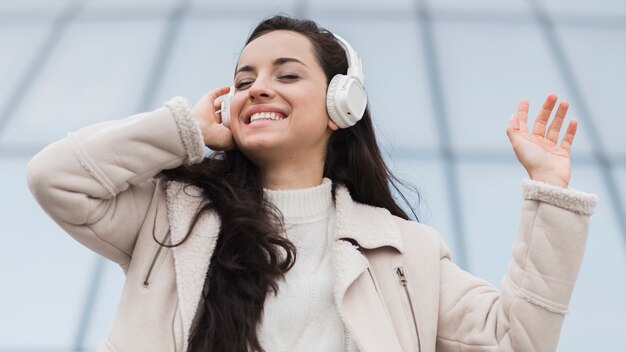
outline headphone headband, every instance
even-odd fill
[[[365,85],[361,59],[358,54],[346,40],[340,36],[331,32],[333,35],[344,49],[348,60],[348,70],[346,75],[357,78],[363,86]]]

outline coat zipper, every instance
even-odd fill
[[[415,317],[415,313],[411,298],[408,289],[408,280],[403,266],[395,267],[395,271],[398,276],[399,282],[403,289],[405,297],[406,297],[411,311],[411,315],[413,323],[415,328],[415,332],[417,337],[418,351],[421,351],[421,343],[419,334],[418,325]]]
[[[143,282],[144,287],[149,287],[150,283],[150,277],[153,271],[155,265],[160,254],[164,247],[165,246],[159,245],[155,253],[144,279]],[[161,242],[164,243],[166,242],[170,235],[170,231],[168,230],[167,234]]]

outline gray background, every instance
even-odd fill
[[[420,221],[434,226],[444,236],[460,266],[498,286],[506,269],[518,221],[522,179],[528,176],[516,159],[504,130],[521,97],[529,99],[531,123],[546,95],[553,91],[572,105],[567,119],[577,118],[580,126],[572,148],[573,169],[570,187],[599,195],[600,201],[592,218],[585,259],[562,331],[559,351],[616,350],[626,345],[626,182],[626,84],[626,0],[541,0],[416,0],[329,0],[255,1],[97,0],[87,1],[1,0],[0,5],[0,180],[4,187],[0,203],[1,242],[0,253],[0,351],[65,351],[92,350],[106,334],[114,316],[124,279],[121,269],[91,253],[58,228],[44,213],[29,194],[25,181],[25,163],[42,147],[83,126],[156,108],[169,98],[179,94],[194,102],[206,91],[231,82],[236,59],[251,28],[264,16],[280,12],[311,18],[350,41],[362,56],[371,108],[387,160],[397,174],[417,186],[423,197],[418,207]]]

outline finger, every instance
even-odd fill
[[[519,126],[518,113],[513,113],[510,118],[509,122],[508,123],[507,130],[511,130],[510,129],[517,131],[519,130]]]
[[[512,143],[515,134],[520,131],[519,130],[519,123],[518,114],[514,112],[511,116],[506,129],[505,131],[509,139]]]
[[[569,105],[567,101],[562,101],[559,105],[555,116],[548,129],[547,135],[547,139],[551,141],[557,145],[560,130],[562,127],[563,122],[565,118]]]
[[[547,123],[558,98],[554,93],[549,94],[544,103],[541,110],[537,116],[533,128],[533,134],[543,137],[545,136]]]
[[[225,86],[210,91],[207,93],[201,98],[202,102],[208,106],[213,106],[213,102],[220,96],[225,94],[229,92],[230,88],[229,86]]]
[[[528,132],[528,125],[527,121],[528,117],[529,103],[526,99],[523,99],[519,102],[518,107],[518,112],[516,113],[518,122],[518,128],[516,128],[522,132]]]
[[[219,122],[222,119],[216,115],[214,106],[216,98],[229,92],[230,86],[225,86],[210,91],[201,97],[197,104],[196,109],[201,116],[209,117],[206,114],[210,116],[215,116],[215,120]]]
[[[222,130],[221,131],[220,135],[221,137],[216,142],[221,146],[222,150],[229,150],[233,149],[235,143],[232,134],[231,129],[223,125],[218,125],[218,129]]]
[[[565,149],[569,153],[570,153],[571,145],[572,145],[577,128],[577,119],[573,119],[569,122],[566,133],[561,143],[561,147]]]
[[[216,112],[217,113],[219,114],[221,111],[222,104],[226,97],[226,94],[223,94],[219,96],[214,100],[213,105]]]
[[[221,124],[222,122],[221,108],[222,100],[218,100],[220,99],[214,101],[214,108],[215,114],[217,118],[217,122]]]

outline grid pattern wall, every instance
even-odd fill
[[[434,226],[443,236],[460,266],[498,286],[505,273],[518,223],[522,179],[528,176],[516,159],[504,130],[521,97],[530,100],[531,123],[546,95],[553,91],[572,105],[568,116],[579,119],[579,130],[572,148],[573,161],[571,187],[600,195],[600,201],[592,218],[586,255],[562,333],[559,351],[611,350],[626,343],[626,105],[626,3],[622,0],[472,0],[345,0],[243,0],[221,1],[136,0],[0,1],[0,180],[5,186],[0,202],[1,239],[0,256],[0,351],[90,351],[108,333],[125,279],[119,267],[96,256],[63,232],[36,204],[25,183],[25,165],[37,151],[73,130],[99,121],[122,118],[137,112],[151,110],[177,94],[194,102],[207,90],[231,83],[237,56],[249,31],[260,18],[279,12],[311,18],[348,39],[362,56],[373,117],[387,160],[397,175],[418,187],[421,197],[409,197],[417,206],[420,221]]]

